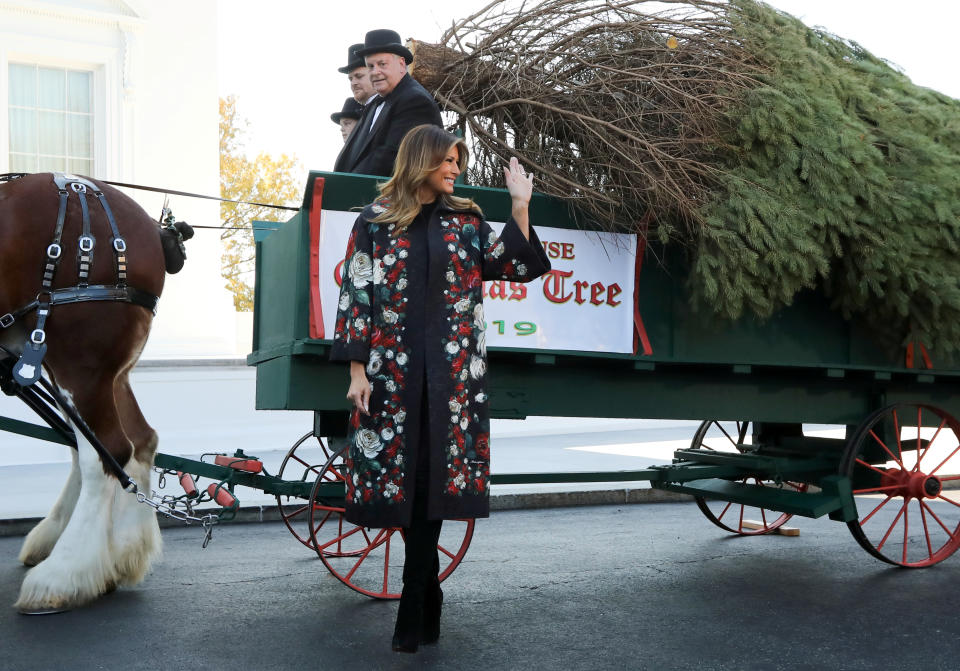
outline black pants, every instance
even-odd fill
[[[426,390],[426,379],[423,380],[424,389],[421,407],[420,436],[414,482],[412,519],[409,527],[405,528],[405,558],[403,576],[405,591],[407,584],[422,593],[434,585],[438,585],[439,560],[437,545],[443,520],[428,520],[428,509],[430,478],[430,447],[428,410]]]
[[[420,437],[417,457],[412,480],[412,513],[410,525],[404,529],[405,541],[405,557],[403,573],[403,588],[398,608],[394,636],[394,649],[404,649],[410,652],[414,651],[424,635],[430,643],[437,638],[442,597],[438,579],[439,559],[437,547],[442,520],[428,520],[428,510],[430,483],[430,448],[428,407],[426,393],[426,379],[421,406]]]

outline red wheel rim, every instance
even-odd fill
[[[320,475],[323,468],[331,456],[331,452],[325,442],[316,437],[316,446],[309,439],[315,437],[311,431],[301,437],[290,449],[281,464],[277,476],[286,480],[313,481]],[[313,549],[310,526],[311,522],[310,517],[311,503],[298,498],[292,500],[290,496],[276,495],[276,499],[280,516],[290,532],[298,541],[308,548]],[[296,504],[291,508],[292,501]]]
[[[695,497],[695,501],[703,514],[715,525],[729,532],[745,536],[769,534],[785,524],[793,515],[767,509],[730,502]],[[691,448],[742,454],[751,443],[751,422],[724,422],[712,420],[703,422],[696,432],[691,444]],[[807,484],[788,481],[778,483],[753,477],[747,477],[736,481],[745,484],[769,487],[786,488],[800,492],[807,491]]]
[[[960,490],[954,489],[960,481],[960,423],[945,411],[927,404],[895,404],[872,414],[858,430],[847,447],[841,472],[851,478],[858,519],[847,524],[856,539],[870,554],[886,562],[903,567],[920,568],[934,565],[952,555],[960,546]]]

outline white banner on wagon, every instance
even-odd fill
[[[536,231],[551,261],[552,269],[546,276],[526,284],[492,280],[484,283],[484,303],[487,322],[487,343],[489,347],[628,353],[634,352],[635,279],[637,238],[631,235],[536,226]],[[319,294],[323,319],[323,338],[332,339],[339,296],[339,280],[348,237],[357,216],[356,212],[322,210],[319,238]],[[491,226],[499,233],[505,224],[491,221]]]

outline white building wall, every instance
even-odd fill
[[[8,66],[11,61],[60,67],[88,69],[94,71],[94,177],[212,195],[219,194],[219,155],[216,39],[217,33],[216,0],[46,0],[0,0],[0,173],[8,170],[9,137],[7,112]],[[198,228],[194,239],[187,244],[188,261],[182,273],[168,277],[144,358],[219,357],[246,353],[248,336],[242,329],[238,338],[237,316],[220,274],[220,245],[218,232]],[[220,220],[218,203],[171,195],[169,204],[177,218],[193,224],[217,226]],[[152,216],[159,216],[164,199],[162,194],[127,190]]]

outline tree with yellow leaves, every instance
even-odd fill
[[[277,158],[262,152],[252,159],[244,155],[242,137],[248,122],[237,116],[235,96],[219,99],[220,193],[222,198],[241,201],[288,205],[296,205],[299,199],[303,172],[296,157],[282,154]],[[222,275],[226,280],[226,286],[233,294],[235,308],[239,311],[253,311],[253,283],[255,248],[251,225],[253,221],[279,221],[285,218],[284,211],[250,204],[223,202],[221,206]]]

